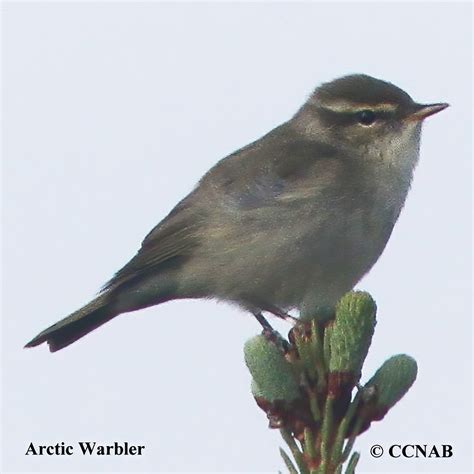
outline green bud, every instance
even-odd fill
[[[252,391],[255,397],[261,397],[268,401],[282,400],[291,401],[299,398],[300,394],[298,384],[294,373],[290,363],[286,360],[280,349],[263,335],[259,335],[249,340],[245,343],[244,350],[245,361],[249,369],[253,379],[252,384]]]
[[[369,401],[369,405],[372,405],[373,415],[372,419],[381,419],[389,409],[395,405],[407,392],[414,382],[417,375],[417,362],[411,357],[404,354],[399,354],[390,358],[380,367],[372,378],[365,385],[364,390],[374,390],[374,398]]]
[[[252,395],[256,398],[264,398],[264,395],[262,391],[255,380],[252,377],[251,384],[251,389]]]
[[[327,326],[325,336],[325,342],[327,346],[325,350],[329,370],[330,388],[337,395],[338,387],[342,382],[348,390],[353,388],[360,378],[362,366],[368,352],[376,322],[376,304],[370,295],[365,292],[358,291],[346,294],[339,302],[336,307],[336,316],[334,321]]]

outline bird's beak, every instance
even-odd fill
[[[414,111],[407,117],[408,120],[413,121],[420,121],[447,108],[450,105],[446,103],[437,103],[433,104],[416,104]]]

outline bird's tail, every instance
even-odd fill
[[[26,347],[34,347],[46,341],[49,345],[50,351],[54,352],[64,348],[76,341],[113,318],[119,314],[107,292],[105,292],[80,309],[46,329],[39,334],[24,346]]]

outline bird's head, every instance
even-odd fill
[[[366,75],[358,74],[343,77],[324,84],[316,89],[295,117],[301,122],[308,137],[331,142],[364,155],[378,155],[412,145],[417,147],[422,123],[424,119],[446,108],[447,103],[417,104],[405,91],[392,84]]]

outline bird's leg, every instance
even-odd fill
[[[277,307],[272,305],[266,305],[264,309],[268,312],[294,325],[299,322],[298,318],[296,318],[286,313]]]
[[[264,331],[273,332],[274,332],[274,329],[273,328],[263,315],[261,312],[255,312],[253,313],[258,322],[260,323]]]
[[[289,351],[289,345],[287,341],[275,330],[273,328],[270,324],[262,314],[261,312],[253,312],[254,315],[258,322],[262,325],[263,329],[262,333],[265,338],[270,341],[274,342],[277,345],[284,355]]]

